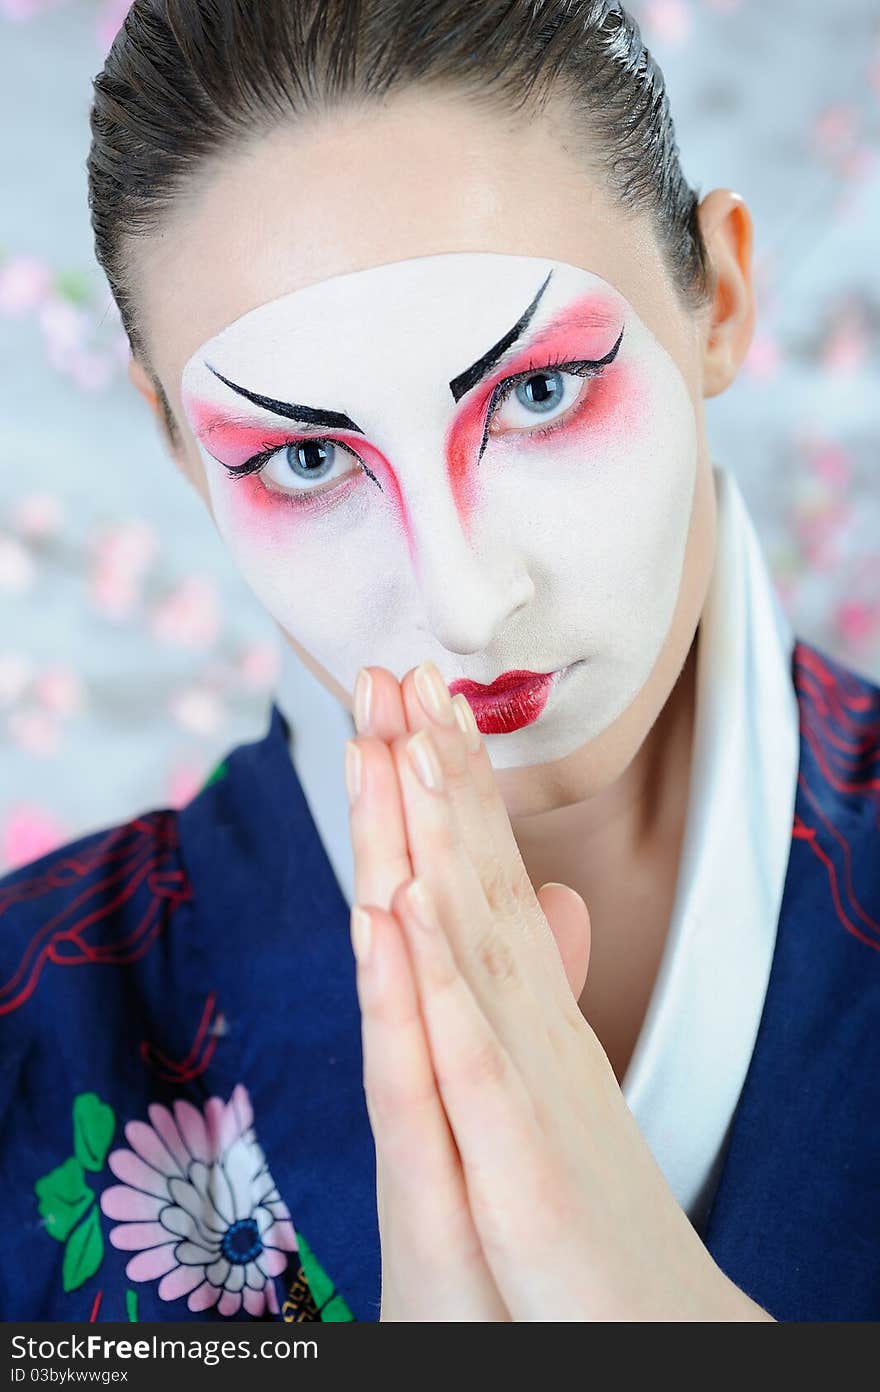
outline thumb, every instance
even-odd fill
[[[590,956],[591,930],[589,912],[583,897],[570,887],[558,882],[547,882],[538,889],[537,898],[554,937],[570,987],[576,1000],[581,996],[586,980]]]

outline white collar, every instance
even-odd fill
[[[640,1034],[622,1084],[623,1093],[681,1206],[700,1228],[714,1191],[729,1127],[753,1051],[767,987],[790,849],[799,754],[798,708],[791,675],[793,633],[777,599],[745,503],[732,475],[715,467],[718,531],[714,570],[701,621],[697,660],[697,699],[688,813],[671,922],[658,974]]]
[[[789,852],[798,760],[798,715],[790,669],[793,635],[777,601],[749,515],[733,476],[715,466],[719,532],[713,574],[700,626],[695,726],[688,814],[674,905],[661,964],[643,1025],[622,1085],[623,1093],[678,1201],[699,1227],[712,1195],[728,1129],[752,1053],[766,991]],[[354,871],[343,770],[343,743],[355,732],[351,715],[302,664],[285,641],[276,701],[291,728],[291,754],[309,806],[346,901],[353,902]]]

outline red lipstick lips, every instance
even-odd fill
[[[537,673],[524,669],[515,669],[504,673],[489,685],[460,678],[448,684],[451,695],[463,693],[472,709],[478,727],[483,734],[508,733],[532,723],[541,715],[553,687],[567,668],[548,673]]]

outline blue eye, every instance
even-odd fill
[[[515,387],[514,393],[520,403],[529,411],[542,414],[551,411],[557,406],[564,396],[564,388],[563,375],[557,371],[541,371],[531,375]]]
[[[311,479],[324,477],[333,465],[335,457],[335,446],[331,440],[305,439],[287,446],[285,452],[286,463],[297,477]]]
[[[535,430],[541,421],[540,429],[546,429],[546,423],[563,417],[589,387],[585,375],[573,370],[564,371],[553,368],[535,369],[510,388],[498,409],[492,415],[489,432],[496,435],[511,432]]]

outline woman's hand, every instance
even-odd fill
[[[354,694],[357,729],[368,734],[348,743],[346,760],[355,866],[355,903],[351,922],[358,960],[358,986],[362,1019],[365,1094],[376,1146],[378,1211],[382,1254],[382,1320],[497,1321],[510,1319],[487,1265],[471,1216],[460,1160],[437,1087],[408,949],[398,923],[388,910],[398,888],[412,880],[413,871],[393,749],[399,751],[408,729],[401,684],[385,669],[374,668],[362,673]],[[375,906],[358,936],[358,904]],[[372,939],[366,952],[365,933]]]
[[[375,1139],[383,1269],[382,1320],[714,1320],[771,1318],[722,1275],[668,1188],[621,1094],[608,1059],[577,1005],[588,965],[589,922],[583,899],[563,886],[548,886],[536,895],[525,870],[485,747],[463,697],[451,702],[439,671],[428,662],[399,682],[384,669],[372,667],[370,719],[358,718],[360,778],[350,813],[357,876],[352,921],[362,1016],[365,1091]]]

